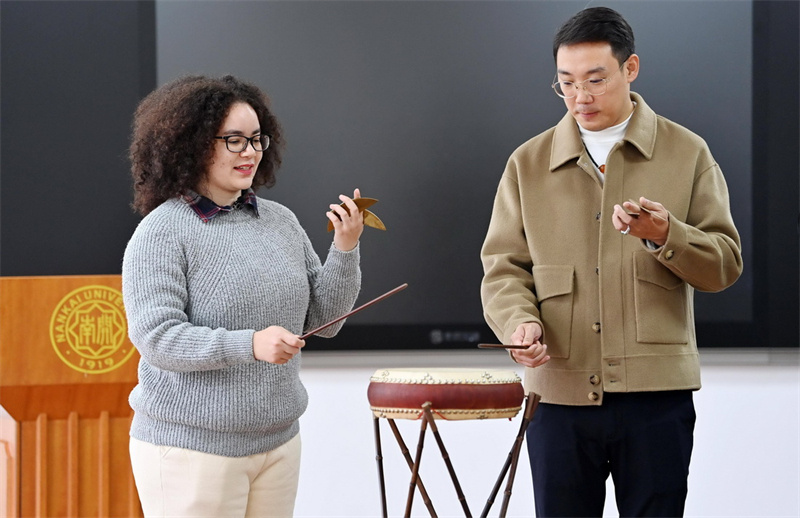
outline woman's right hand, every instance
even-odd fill
[[[305,341],[300,339],[298,336],[279,326],[271,326],[253,334],[253,349],[254,355],[257,360],[270,362],[276,364],[285,364],[300,352],[301,348],[305,346]]]

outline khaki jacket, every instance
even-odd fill
[[[572,116],[568,112],[558,125],[526,142],[513,153],[499,183],[489,228],[481,253],[485,274],[481,287],[485,319],[501,341],[510,344],[510,336],[521,322],[541,323],[551,361],[536,369],[526,368],[525,388],[541,395],[544,402],[568,405],[602,405],[604,392],[658,391],[700,388],[699,362],[694,328],[693,289],[715,293],[733,284],[742,272],[740,239],[731,217],[726,183],[705,142],[690,131],[654,113],[637,93],[630,94],[637,104],[622,142],[617,143],[607,157],[604,185],[599,181]],[[670,229],[666,244],[650,251],[642,240],[621,234],[610,221],[614,205],[642,196],[661,203],[669,210]]]

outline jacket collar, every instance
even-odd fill
[[[652,157],[656,138],[657,116],[653,110],[647,105],[639,94],[631,91],[631,99],[637,104],[623,140],[631,144],[649,161]],[[550,171],[555,171],[567,162],[578,159],[585,150],[576,121],[570,113],[566,113],[559,123],[555,126],[550,163]]]

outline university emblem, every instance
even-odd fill
[[[50,332],[51,342],[59,358],[70,367],[78,371],[89,374],[99,374],[109,372],[123,365],[133,353],[134,348],[125,340],[127,333],[127,326],[121,294],[118,290],[100,285],[88,285],[72,291],[61,300],[53,311],[50,323]]]

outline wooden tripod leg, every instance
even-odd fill
[[[511,465],[511,469],[505,491],[500,514],[500,518],[505,518],[509,503],[511,494],[520,452],[524,435],[538,406],[541,396],[534,393],[529,393],[527,398],[526,409],[520,431],[520,433],[515,442],[513,459]]]
[[[422,420],[417,448],[416,455],[412,469],[412,476],[409,489],[404,517],[406,518],[410,518],[414,494],[416,485],[419,475],[419,468],[421,461],[422,451],[424,444],[424,439],[428,421],[424,417]]]
[[[373,415],[374,421],[374,428],[376,448],[376,459],[378,467],[379,483],[380,484],[381,498],[382,514],[383,518],[388,518],[388,513],[386,497],[386,491],[384,473],[379,422],[379,417]]]
[[[438,445],[454,485],[459,500],[467,518],[471,518],[472,516],[465,497],[457,477],[449,455],[440,436],[431,411],[431,403],[424,403],[423,408],[425,418],[427,419]]]
[[[409,469],[413,471],[414,462],[404,441],[393,419],[387,419],[391,429],[400,447],[402,453],[408,465]],[[417,487],[419,490],[424,503],[429,511],[432,518],[438,518],[430,498],[419,475],[417,476]]]
[[[526,399],[526,405],[521,425],[513,446],[508,455],[495,484],[488,498],[480,518],[486,518],[494,502],[503,481],[510,468],[514,467],[509,480],[513,485],[517,462],[525,432],[531,420],[539,401],[540,396],[533,393],[529,393]],[[511,490],[511,485],[507,484],[503,506],[500,516],[504,517],[506,513]]]

